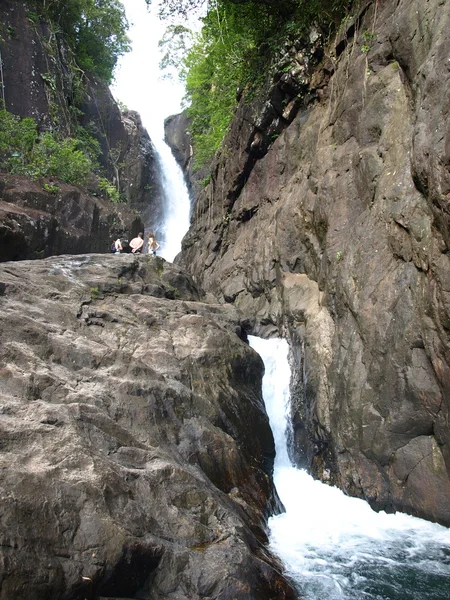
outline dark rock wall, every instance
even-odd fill
[[[146,130],[143,126],[140,115],[136,111],[128,110],[122,114],[107,85],[94,76],[89,76],[86,81],[87,86],[85,100],[81,105],[82,115],[79,122],[99,141],[101,148],[100,162],[109,178],[119,186],[122,195],[128,204],[140,212],[150,211],[150,222],[152,214],[160,214],[162,200],[159,167],[156,156],[156,151]]]
[[[194,598],[286,600],[297,597],[280,574],[280,564],[267,552],[265,526],[267,515],[280,509],[270,478],[274,455],[273,439],[261,396],[262,361],[246,342],[235,308],[206,303],[191,279],[181,269],[158,258],[131,255],[111,256],[93,254],[0,264],[0,326],[2,334],[0,393],[1,467],[0,492],[1,600],[101,598]]]
[[[49,185],[56,185],[57,189],[54,193],[44,190],[40,182],[33,181],[25,177],[0,174],[0,262],[4,261],[42,258],[58,254],[94,252],[109,252],[112,236],[125,236],[130,239],[143,229],[144,225],[140,217],[126,206],[116,207],[104,199],[90,195],[80,187],[59,183]]]
[[[74,92],[73,83],[74,77],[69,65],[73,59],[70,52],[53,33],[48,23],[35,17],[31,4],[12,0],[3,0],[0,5],[0,32],[1,38],[0,49],[2,61],[3,93],[0,88],[6,109],[21,117],[34,117],[40,130],[56,129],[67,135],[72,132],[75,125],[74,115],[69,108],[73,106]]]
[[[189,131],[190,123],[186,112],[177,115],[173,115],[167,118],[164,123],[165,140],[173,152],[175,159],[182,169],[185,174],[189,176],[192,163],[193,153]]]
[[[279,120],[283,128],[275,142],[270,134],[276,120],[259,117],[278,113],[272,98],[253,107],[239,105],[224,150],[214,165],[212,180],[197,200],[191,228],[184,240],[181,261],[202,285],[226,302],[233,302],[248,319],[248,328],[263,335],[284,334],[291,342],[294,377],[292,414],[294,423],[293,457],[317,476],[371,502],[374,507],[401,510],[450,525],[450,441],[449,424],[450,396],[450,207],[450,60],[450,5],[436,0],[388,0],[366,3],[353,19],[346,19],[335,41],[325,50],[320,68],[304,71],[304,89],[292,122]]]
[[[76,206],[85,216],[84,222],[68,223],[67,196],[65,192],[53,198],[42,190],[36,195],[36,185],[30,181],[28,195],[33,194],[33,209],[45,213],[46,226],[66,231],[56,244],[45,236],[45,255],[52,254],[56,248],[62,253],[105,251],[109,248],[111,236],[116,235],[129,238],[144,228],[145,221],[151,222],[161,213],[161,198],[159,168],[152,143],[136,112],[121,113],[107,85],[91,74],[86,73],[81,77],[70,51],[49,24],[37,18],[32,3],[6,0],[0,4],[0,48],[2,63],[5,108],[18,116],[35,118],[39,131],[57,131],[63,135],[75,135],[79,123],[100,143],[102,153],[98,159],[103,171],[120,189],[122,197],[131,209],[139,212],[144,222],[138,220],[127,207],[108,208],[108,203],[94,197],[95,185],[74,189],[70,194],[71,199],[77,196]],[[23,210],[25,202],[20,200],[20,190],[26,187],[23,179],[18,178],[15,193],[0,198],[3,203],[16,203],[3,208],[9,216],[2,223],[1,231],[7,232],[1,243],[6,247],[14,246],[14,251],[6,250],[2,255],[17,259],[32,258],[42,251],[43,242],[36,241],[41,237],[42,228],[33,229],[34,216],[29,214],[24,221],[17,216]],[[99,211],[102,212],[100,230],[96,224],[99,220]],[[44,207],[53,204],[49,215]],[[9,178],[7,186],[12,186]]]

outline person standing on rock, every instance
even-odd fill
[[[120,238],[117,238],[116,242],[115,243],[115,254],[119,254],[121,253],[123,249]]]
[[[148,254],[152,255],[156,255],[156,250],[159,249],[160,245],[159,244],[156,240],[153,232],[149,232],[148,237]]]
[[[137,254],[141,254],[143,249],[144,241],[143,237],[144,235],[143,233],[139,233],[137,237],[133,238],[129,243],[129,245],[132,249],[131,252]]]

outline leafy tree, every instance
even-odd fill
[[[161,15],[166,18],[185,16],[191,11],[203,5],[207,9],[201,34],[196,38],[186,58],[182,60],[182,75],[186,83],[186,100],[189,105],[188,112],[192,120],[192,132],[197,166],[204,164],[214,155],[231,119],[236,102],[236,91],[240,90],[249,95],[262,85],[266,73],[277,52],[288,42],[297,41],[314,25],[326,32],[336,24],[343,13],[350,5],[352,0],[164,0],[161,5]],[[178,44],[173,38],[182,34],[186,40],[186,27],[170,27],[167,33],[172,34],[171,44],[165,41],[169,48],[163,60],[163,66],[176,63],[185,43]]]
[[[246,19],[247,7],[232,5],[227,7],[217,4],[214,11],[209,11],[205,17],[202,31],[184,62],[183,74],[186,84],[186,99],[189,103],[188,113],[192,120],[191,129],[195,145],[196,167],[210,159],[218,147],[231,118],[236,101],[237,89],[250,79],[253,72],[254,63],[258,60],[255,30],[252,22]]]
[[[111,82],[113,75],[113,71],[119,57],[131,48],[126,33],[129,27],[124,8],[119,0],[36,0],[42,11],[56,25],[74,51],[78,65],[83,69],[94,72],[107,82]]]

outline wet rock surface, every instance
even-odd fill
[[[181,261],[200,283],[227,303],[234,303],[248,319],[249,326],[262,335],[283,334],[290,340],[294,376],[292,457],[323,480],[338,485],[350,494],[367,498],[375,508],[403,510],[450,526],[450,336],[450,237],[449,109],[450,73],[448,66],[450,14],[448,2],[399,1],[367,2],[353,18],[345,21],[334,43],[325,50],[323,61],[307,82],[309,89],[295,117],[258,159],[254,121],[246,117],[258,108],[239,106],[230,129],[228,145],[219,157],[210,183],[198,198],[191,228],[184,240]],[[274,126],[272,122],[259,135],[264,142]]]
[[[295,596],[266,547],[265,523],[268,515],[280,509],[270,478],[274,454],[273,440],[261,398],[262,361],[247,344],[235,308],[205,303],[193,280],[179,268],[155,257],[81,255],[0,264],[1,381],[0,385],[1,551],[0,598],[7,600],[98,598],[228,598],[285,599]]]

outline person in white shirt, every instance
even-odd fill
[[[122,241],[118,238],[115,242],[115,247],[116,251],[115,252],[116,254],[120,254],[123,249],[121,242]]]
[[[160,245],[159,244],[156,240],[153,232],[149,232],[148,237],[148,253],[152,255],[156,255],[156,250],[159,249]]]

